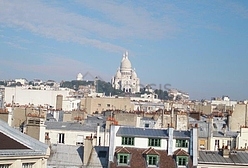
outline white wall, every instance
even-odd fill
[[[70,111],[77,110],[80,106],[81,99],[80,99],[68,98],[70,99],[63,100],[62,107],[63,110],[66,111]],[[78,105],[79,103],[79,107]]]
[[[127,145],[122,145],[122,137],[117,136],[115,140],[116,147],[117,146],[133,147],[138,148],[148,148],[151,146],[148,146],[148,139],[150,138],[136,137],[135,136],[134,145],[135,146],[129,145],[131,146]],[[161,146],[159,147],[152,147],[152,148],[160,150],[167,150],[167,139],[161,139]]]
[[[49,104],[50,105],[56,107],[56,99],[57,95],[63,95],[63,99],[70,95],[69,94],[70,90],[57,90],[59,91],[51,90],[31,90],[20,87],[5,87],[5,95],[4,100],[7,104],[12,103],[12,96],[14,96],[14,101],[15,103],[19,103],[19,105],[26,105],[30,103],[30,104],[39,105]]]
[[[210,150],[213,151],[217,151],[218,150],[215,146],[215,140],[219,140],[219,146],[221,149],[224,143],[224,146],[227,146],[228,145],[228,141],[231,140],[232,142],[233,143],[233,138],[225,137],[213,137],[212,139],[211,137]],[[231,149],[233,146],[233,145],[232,143]]]
[[[248,128],[241,128],[241,130],[237,138],[236,145],[237,148],[239,149],[243,148],[247,148],[248,146]]]
[[[86,136],[93,136],[95,135],[95,132],[78,131],[66,130],[46,130],[46,133],[49,133],[50,142],[53,144],[57,144],[58,142],[58,136],[60,133],[64,133],[64,144],[69,145],[76,145],[78,135],[83,136],[86,138]],[[100,132],[101,142],[101,146],[104,146],[104,132]],[[105,144],[108,145],[109,145],[108,136],[109,138],[109,133],[106,133],[105,136]]]

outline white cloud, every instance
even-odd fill
[[[144,38],[144,39],[148,38],[155,39],[163,37],[170,36],[174,33],[177,28],[172,20],[171,21],[165,12],[164,14],[164,8],[171,11],[175,9],[174,6],[162,4],[158,4],[151,2],[148,4],[140,3],[136,6],[126,1],[122,3],[111,2],[107,1],[104,2],[100,0],[94,0],[96,1],[89,0],[84,1],[78,1],[82,6],[86,6],[96,11],[101,13],[105,19],[109,20],[117,25],[111,29],[111,33],[105,30],[103,30],[113,37],[127,37],[127,38],[131,37]],[[156,17],[152,16],[156,13],[156,10],[160,11],[161,16],[156,15]],[[145,8],[149,6],[152,10],[151,12]],[[94,28],[99,28],[98,26]],[[160,9],[156,8],[160,7]]]
[[[91,28],[95,26],[104,27],[108,27],[108,25],[100,24],[89,18],[75,14],[67,12],[61,8],[50,7],[43,4],[39,2],[31,1],[0,1],[0,23],[10,26],[19,28],[23,28],[37,34],[42,35],[48,38],[52,38],[57,40],[75,42],[77,43],[91,45],[95,47],[111,51],[124,51],[124,48],[113,44],[98,40],[95,36],[95,38],[87,38],[87,34],[91,33]]]
[[[108,41],[135,38],[154,38],[154,39],[168,36],[177,29],[173,25],[171,21],[165,16],[156,19],[144,8],[131,6],[130,4],[118,4],[113,2],[91,1],[83,1],[82,4],[92,11],[100,11],[101,17],[81,15],[76,13],[69,12],[68,9],[60,7],[53,7],[57,5],[46,4],[38,1],[6,1],[2,0],[0,3],[0,23],[6,25],[27,30],[40,35],[58,40],[79,43],[83,45],[88,45],[109,51],[122,52],[126,50],[126,49]]]

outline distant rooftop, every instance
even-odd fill
[[[51,130],[53,129],[58,130],[62,130],[79,131],[87,131],[92,132],[96,131],[97,125],[98,123],[100,126],[100,131],[102,131],[103,132],[105,127],[106,117],[102,116],[101,117],[97,116],[88,116],[86,120],[81,123],[79,122],[62,122],[50,121],[46,121],[45,124],[47,126],[46,129]]]
[[[224,158],[221,153],[222,152],[216,151],[199,151],[199,156],[198,163],[207,164],[211,164],[228,165],[240,165],[247,167],[248,165],[248,152],[242,151],[238,151],[232,152],[229,154],[229,158]]]

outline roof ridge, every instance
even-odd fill
[[[153,148],[151,147],[147,149],[142,152],[142,154],[148,154],[152,152],[152,151],[158,155],[160,154]]]

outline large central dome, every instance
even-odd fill
[[[131,63],[129,59],[128,58],[128,53],[127,52],[123,55],[123,59],[122,59],[120,67],[121,71],[130,70],[132,69]]]

